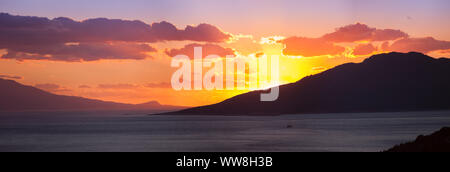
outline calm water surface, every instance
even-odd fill
[[[290,115],[271,117],[254,117],[174,116],[145,116],[146,112],[4,112],[0,112],[0,151],[151,151],[175,151],[179,152],[194,151],[255,151],[259,152],[298,151],[381,151],[389,148],[397,144],[413,140],[420,134],[429,134],[445,126],[450,126],[450,111],[435,112],[381,113],[353,114],[328,114]]]

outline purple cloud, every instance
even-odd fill
[[[353,53],[355,55],[369,55],[378,50],[377,49],[373,44],[362,44],[358,45],[354,50]]]
[[[364,24],[358,23],[356,24],[350,25],[338,28],[335,32],[324,35],[322,38],[332,42],[339,43],[346,42],[369,41],[387,41],[410,37],[405,33],[403,31],[390,29],[382,29],[372,28]]]
[[[450,43],[449,41],[445,41],[437,40],[431,37],[426,37],[428,38],[407,38],[399,40],[390,45],[386,44],[382,46],[385,51],[409,52],[414,51],[416,52],[427,53],[434,51],[441,50],[446,50],[450,49]]]
[[[68,89],[60,86],[60,85],[48,83],[45,84],[37,84],[33,87],[39,88],[39,89],[51,92],[67,92],[72,91]]]
[[[82,61],[94,61],[102,59],[128,59],[141,60],[149,57],[147,53],[152,52],[156,52],[157,50],[145,44],[133,43],[78,43],[80,44],[69,45],[65,45],[60,44],[56,45],[39,45],[15,47],[7,50],[9,52],[1,57],[5,59],[30,60],[42,60],[65,61],[73,62]]]
[[[131,84],[102,84],[98,85],[98,88],[103,89],[107,89],[122,90],[126,90],[138,88],[139,86]]]
[[[77,88],[84,89],[89,89],[92,87],[88,85],[81,85]]]
[[[162,82],[160,83],[150,83],[145,85],[145,87],[152,88],[172,88],[172,87],[171,83],[166,82]]]
[[[0,49],[6,49],[9,53],[2,58],[19,59],[17,60],[36,59],[72,61],[89,61],[103,59],[143,59],[146,52],[155,52],[156,50],[142,43],[152,43],[166,41],[188,41],[211,42],[224,42],[232,36],[223,32],[216,27],[208,24],[201,24],[197,26],[188,26],[184,29],[178,29],[173,24],[166,22],[154,23],[149,25],[140,21],[133,21],[101,18],[95,19],[91,19],[79,22],[68,18],[59,18],[51,19],[40,17],[16,16],[4,13],[0,13]],[[118,48],[125,48],[125,51],[113,50]],[[69,43],[77,43],[80,45],[66,45]]]
[[[204,58],[210,55],[217,55],[221,57],[225,57],[229,55],[235,55],[235,51],[233,49],[229,48],[225,48],[218,45],[212,44],[203,44],[205,45],[199,44],[189,44],[184,47],[180,49],[176,49],[166,50],[166,54],[171,57],[174,57],[178,55],[185,55],[193,59],[194,57],[194,48],[197,47],[202,47],[202,54],[203,58]]]
[[[20,76],[10,75],[6,75],[0,74],[0,78],[5,79],[16,80],[20,80],[24,78]]]
[[[282,51],[285,55],[302,56],[309,57],[313,56],[332,55],[338,55],[344,52],[346,48],[335,44],[344,43],[353,43],[361,41],[367,41],[371,42],[376,41],[391,41],[409,37],[409,35],[404,32],[399,30],[387,29],[382,29],[372,28],[364,24],[358,23],[356,24],[349,25],[336,29],[335,32],[327,34],[319,38],[315,38],[293,37],[288,38],[278,42],[285,44],[286,48]],[[376,51],[376,48],[371,45],[359,45],[355,50],[356,55],[370,54],[372,52]]]

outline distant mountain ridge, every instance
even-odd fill
[[[11,80],[0,79],[0,111],[9,110],[168,110],[166,111],[183,109],[183,107],[171,106],[162,105],[155,101],[137,105],[118,103],[84,98],[80,97],[56,95],[39,89],[34,87],[23,85],[15,81]]]
[[[337,113],[370,112],[409,111],[438,110],[450,110],[450,59],[443,58],[435,59],[420,53],[387,53],[373,56],[358,64],[354,63],[344,64],[316,75],[307,77],[295,83],[281,86],[279,99],[274,102],[259,102],[261,91],[256,91],[234,97],[218,104],[188,109],[167,114],[192,115],[271,115],[317,113]]]

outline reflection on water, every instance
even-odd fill
[[[290,115],[271,117],[262,117],[182,116],[146,116],[144,112],[135,112],[129,113],[115,112],[0,112],[0,151],[183,151],[296,151],[381,151],[400,143],[413,140],[420,134],[429,134],[445,126],[450,126],[450,111],[444,112],[375,113],[361,114],[328,114]]]

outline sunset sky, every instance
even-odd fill
[[[374,54],[394,51],[403,52],[415,51],[424,53],[434,57],[450,57],[450,1],[446,0],[127,0],[0,0],[0,78],[12,79],[24,84],[34,86],[53,93],[127,103],[142,103],[155,100],[163,104],[194,106],[216,103],[247,91],[174,91],[170,85],[170,79],[176,68],[169,67],[172,57],[178,54],[190,54],[194,46],[203,46],[206,54],[246,56],[256,56],[260,54],[281,56],[280,63],[281,83],[290,83],[312,74],[318,73],[344,63],[361,61]]]

